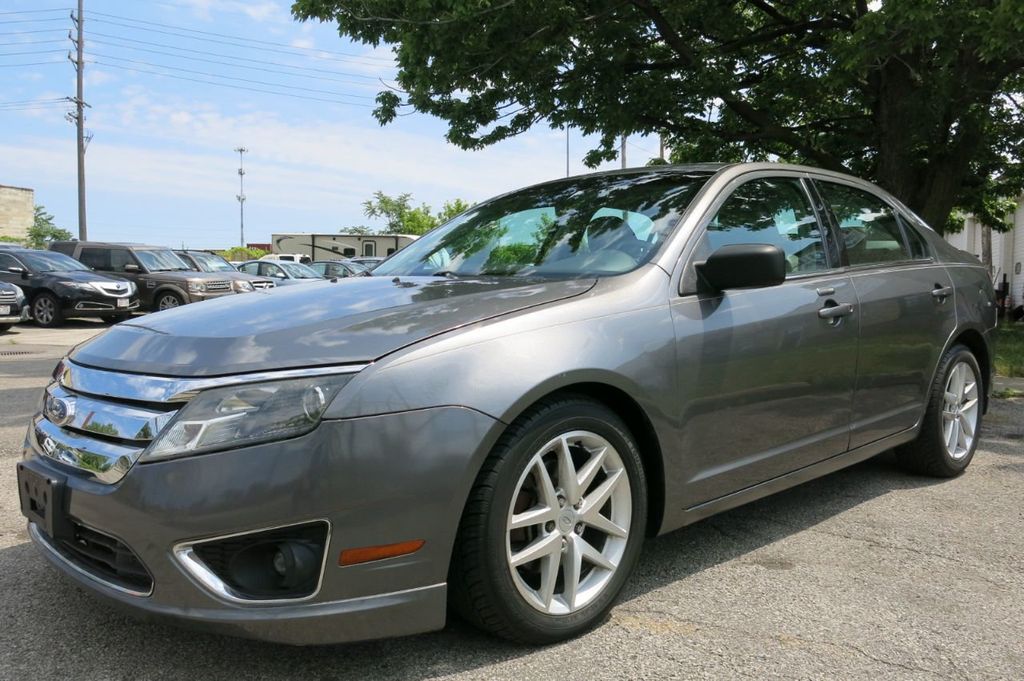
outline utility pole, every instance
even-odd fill
[[[240,146],[233,150],[239,154],[240,162],[238,172],[240,183],[240,192],[236,197],[239,203],[240,211],[240,246],[245,248],[244,223],[244,203],[246,199],[244,192],[244,160],[243,156],[248,150],[247,148]]]
[[[72,60],[69,52],[68,58],[74,64],[76,71],[76,96],[73,101],[75,105],[75,113],[70,115],[76,123],[77,135],[77,166],[79,239],[83,241],[88,239],[87,228],[85,184],[85,159],[86,143],[84,126],[85,122],[84,110],[87,105],[84,100],[83,90],[84,68],[84,27],[83,0],[77,0],[77,12],[71,13],[71,18],[77,30],[77,37],[72,40],[76,48],[76,58]]]
[[[622,134],[620,144],[620,148],[621,168],[623,169],[627,168],[626,148],[627,144],[627,136]]]

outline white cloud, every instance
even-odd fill
[[[255,21],[263,22],[275,19],[285,18],[290,20],[290,15],[286,7],[270,0],[180,0],[174,7],[187,7],[193,15],[205,21],[211,21],[216,13],[231,13],[242,14]]]

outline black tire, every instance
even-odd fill
[[[8,331],[14,325],[10,324],[0,324],[0,333],[2,333]]]
[[[604,618],[636,565],[645,533],[647,520],[647,494],[645,474],[634,438],[622,420],[605,406],[581,396],[568,395],[542,401],[530,409],[506,430],[484,463],[469,498],[459,527],[449,579],[452,606],[463,618],[480,628],[507,639],[530,644],[546,644],[572,638],[592,628]],[[632,516],[624,550],[617,567],[603,588],[590,602],[574,612],[558,615],[544,613],[529,604],[516,588],[506,556],[507,515],[519,483],[535,453],[551,439],[574,430],[584,430],[600,436],[617,449],[629,481]]]
[[[948,478],[957,476],[965,470],[973,458],[979,441],[983,416],[985,393],[981,370],[973,353],[964,345],[955,345],[947,351],[941,360],[929,394],[926,412],[917,439],[896,449],[897,462],[906,470],[916,474]],[[977,421],[970,445],[965,454],[955,457],[949,452],[944,436],[944,419],[945,389],[954,368],[965,363],[973,372],[976,396],[978,403]]]
[[[116,314],[114,315],[104,315],[100,318],[105,322],[111,324],[115,324],[126,320],[131,318],[132,314]]]
[[[60,301],[57,297],[49,293],[41,293],[34,298],[32,304],[32,316],[38,326],[45,328],[52,328],[62,326],[64,322],[64,316]]]
[[[153,307],[154,311],[161,311],[167,309],[172,309],[184,305],[185,301],[182,295],[173,291],[162,291],[155,297]],[[170,303],[173,299],[173,304]]]

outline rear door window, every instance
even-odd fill
[[[109,249],[86,247],[81,249],[78,260],[93,269],[100,271],[113,271],[111,265],[111,253]]]
[[[914,226],[901,216],[900,221],[904,231],[909,248],[912,259],[929,259],[931,255],[923,236],[917,230]]]
[[[836,219],[847,254],[849,265],[856,266],[883,264],[911,259],[903,239],[900,225],[895,211],[879,197],[854,187],[827,182],[817,181],[820,193]]]

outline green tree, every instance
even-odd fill
[[[392,44],[398,64],[397,87],[384,90],[377,97],[376,119],[388,124],[406,107],[431,114],[448,122],[447,140],[466,149],[479,149],[543,123],[598,135],[601,143],[587,155],[590,164],[617,157],[616,142],[620,134],[666,134],[675,161],[727,161],[777,158],[852,173],[877,181],[941,230],[953,208],[1018,194],[1024,186],[1018,153],[1024,130],[1022,71],[1024,67],[1024,4],[1018,0],[657,0],[420,0],[295,0],[292,13],[301,20],[338,21],[340,34],[370,45]],[[1001,186],[991,195],[990,179]]]
[[[33,224],[28,230],[25,242],[29,248],[45,249],[50,241],[69,240],[73,237],[70,232],[55,225],[53,221],[53,215],[48,213],[42,205],[36,205],[34,209],[34,219]]]
[[[422,235],[470,207],[468,203],[460,199],[445,202],[441,212],[433,213],[431,207],[424,203],[414,207],[411,193],[400,194],[396,197],[389,196],[382,191],[376,191],[371,199],[363,203],[364,213],[367,217],[385,220],[385,225],[381,233]]]
[[[267,251],[260,249],[236,246],[216,253],[228,261],[245,261],[258,259],[267,254]]]

